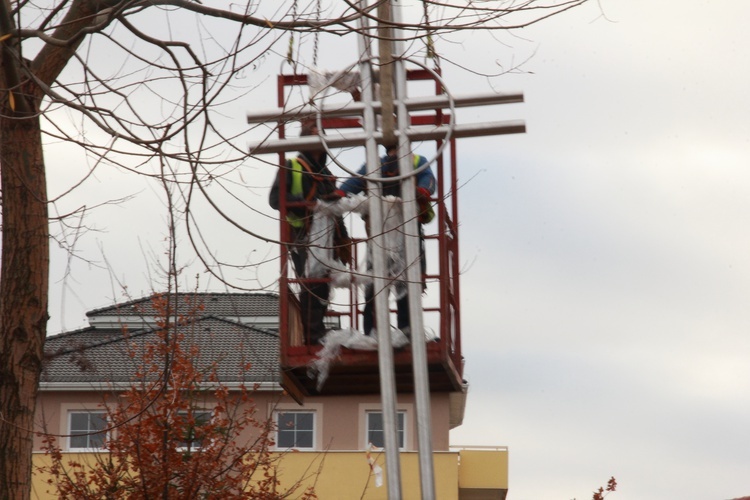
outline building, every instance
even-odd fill
[[[177,312],[185,318],[177,330],[187,345],[197,346],[196,365],[202,367],[214,366],[218,381],[230,390],[244,385],[255,387],[253,398],[257,409],[277,423],[276,443],[278,453],[285,453],[290,447],[300,451],[282,457],[282,483],[295,481],[307,471],[321,467],[315,488],[320,499],[387,498],[387,488],[375,486],[368,457],[376,459],[384,469],[382,452],[368,451],[368,443],[383,443],[379,394],[322,394],[307,396],[300,405],[282,389],[279,365],[278,296],[273,294],[190,293],[177,295]],[[89,327],[48,337],[45,348],[47,359],[41,381],[37,407],[37,421],[49,434],[62,436],[60,443],[64,453],[81,460],[98,453],[103,441],[102,435],[88,434],[104,425],[103,396],[121,391],[137,379],[137,365],[129,352],[137,353],[156,338],[158,313],[151,296],[88,312]],[[506,448],[482,449],[451,448],[448,431],[462,423],[466,393],[432,392],[431,397],[432,444],[434,452],[435,487],[441,500],[505,499],[508,486],[508,457]],[[419,471],[413,394],[403,393],[398,396],[398,419],[403,498],[419,498]],[[46,492],[45,478],[36,474],[32,498],[56,498]],[[48,458],[42,451],[42,438],[38,436],[35,445],[35,465],[43,464]]]

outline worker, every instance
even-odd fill
[[[416,199],[418,204],[418,213],[420,248],[420,260],[422,275],[426,272],[426,261],[424,251],[424,239],[422,225],[431,221],[434,217],[434,211],[431,205],[431,196],[435,193],[436,183],[434,174],[425,157],[413,154],[411,162],[415,170]],[[400,176],[399,159],[396,146],[388,146],[386,150],[386,154],[380,158],[380,177],[384,179]],[[365,286],[365,302],[363,314],[363,326],[365,335],[373,335],[372,331],[375,326],[374,315],[374,286],[370,284]],[[340,185],[339,189],[345,194],[356,194],[366,190],[366,184],[367,164],[360,168],[357,176],[349,178]],[[408,295],[404,295],[397,299],[397,328],[410,337],[410,325]],[[390,196],[401,197],[401,180],[382,181],[382,196]],[[365,220],[368,237],[370,234],[369,220]],[[367,262],[370,267],[372,262]]]
[[[300,151],[296,158],[287,160],[284,168],[280,167],[269,194],[269,204],[273,209],[279,210],[281,201],[287,202],[287,221],[290,231],[290,241],[286,242],[289,247],[296,275],[301,279],[299,298],[301,318],[305,340],[308,345],[317,345],[326,333],[324,320],[328,307],[330,284],[326,279],[327,275],[310,277],[305,271],[319,262],[312,262],[312,254],[310,236],[310,229],[313,218],[313,202],[320,200],[334,202],[346,195],[336,188],[336,179],[327,167],[327,155],[322,146]],[[336,257],[345,264],[351,263],[351,242],[342,217],[338,216],[334,220],[333,250]],[[318,127],[313,120],[302,122],[300,136],[318,135]],[[281,175],[285,175],[286,196],[280,194]],[[307,282],[304,278],[311,278]]]

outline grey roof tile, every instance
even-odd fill
[[[204,307],[202,314],[222,317],[271,316],[278,316],[278,295],[271,293],[179,293],[177,303],[179,312],[187,311],[199,304]],[[153,296],[150,296],[87,312],[87,317],[100,316],[111,316],[130,315],[136,313],[151,317],[157,313],[153,304]]]
[[[279,376],[279,341],[277,332],[255,328],[211,313],[237,311],[236,305],[244,305],[253,310],[267,312],[274,308],[278,312],[278,297],[271,294],[236,294],[232,298],[225,294],[201,294],[203,299],[221,295],[213,306],[208,306],[196,319],[178,327],[176,332],[183,337],[182,347],[185,351],[195,346],[198,353],[195,358],[196,366],[201,370],[215,369],[218,380],[224,383],[239,382],[276,382]],[[45,363],[41,382],[74,383],[113,383],[130,382],[135,380],[140,356],[131,356],[131,352],[142,353],[148,343],[159,341],[156,330],[150,329],[127,332],[116,329],[99,329],[90,327],[49,337],[45,345]],[[106,311],[117,311],[118,307],[114,306]],[[248,316],[243,310],[238,316]],[[274,299],[274,306],[268,303]]]

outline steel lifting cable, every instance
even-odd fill
[[[317,69],[319,42],[319,36],[320,34],[319,25],[321,13],[321,0],[317,0],[316,5],[316,25],[314,33],[313,61],[313,67]]]
[[[293,72],[297,73],[294,69],[294,31],[290,29],[290,35],[288,47],[286,60],[293,68]],[[292,20],[295,21],[297,20],[297,0],[294,0],[292,6]]]
[[[428,7],[428,3],[426,0],[422,0],[423,7],[426,32],[427,32],[425,46],[426,44],[426,58],[435,60],[437,56],[435,50],[434,41],[432,35],[432,30],[430,24],[429,14]]]

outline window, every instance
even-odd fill
[[[74,411],[69,413],[69,449],[100,449],[104,447],[106,439],[107,418],[105,412]]]
[[[276,412],[277,436],[276,443],[276,447],[282,449],[296,448],[299,449],[313,449],[315,441],[314,430],[315,412],[292,411],[287,412]]]
[[[385,447],[383,414],[379,411],[366,411],[367,423],[367,437],[366,441],[377,447],[381,448]],[[397,411],[397,417],[398,435],[397,437],[399,449],[405,448],[405,421],[406,411]]]
[[[190,412],[178,412],[179,423],[182,427],[184,431],[182,440],[177,443],[177,448],[187,450],[198,450],[203,446],[202,437],[199,429],[211,420],[211,412],[206,410],[194,410]]]

